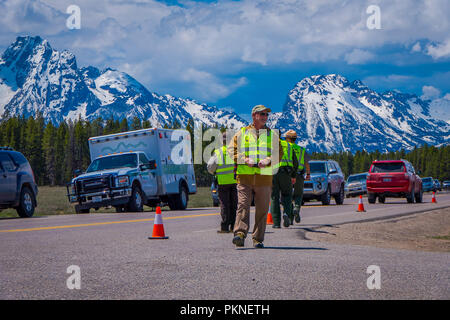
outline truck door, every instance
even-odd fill
[[[7,153],[4,152],[0,154],[0,202],[7,202],[14,201],[16,196],[17,176],[16,171],[17,167]]]
[[[156,170],[144,169],[145,170],[139,169],[140,171],[139,175],[141,176],[142,186],[143,190],[147,196],[152,196],[157,194],[157,189]],[[144,153],[139,153],[139,168],[142,164],[147,165],[149,162],[148,158],[146,157]]]
[[[332,162],[328,162],[329,167],[329,171],[329,175],[328,175],[331,186],[331,191],[332,193],[336,193],[337,191],[337,184],[336,186],[337,180],[337,174],[335,173],[330,173],[330,172],[335,171],[337,170]]]

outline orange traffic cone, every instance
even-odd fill
[[[170,237],[166,237],[164,231],[163,221],[162,220],[161,209],[158,205],[158,207],[156,207],[156,211],[152,236],[147,239],[167,239]]]
[[[437,203],[435,195],[435,194],[434,190],[432,196],[432,201],[430,202],[434,203]]]
[[[269,204],[269,211],[267,215],[267,220],[266,224],[269,225],[273,225],[273,220],[270,210],[270,202]]]
[[[362,195],[360,195],[359,200],[359,202],[357,212],[366,212],[366,209],[365,211],[362,199]]]

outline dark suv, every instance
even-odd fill
[[[380,203],[384,203],[387,196],[388,197],[406,197],[408,203],[414,203],[414,199],[417,203],[421,203],[423,194],[422,180],[416,173],[411,163],[405,160],[384,160],[382,161],[374,160],[369,170],[369,174],[367,178],[367,183],[368,199],[369,203],[375,203],[377,196]]]
[[[37,205],[36,197],[38,193],[38,189],[32,169],[26,158],[19,152],[15,151],[8,147],[0,147],[0,210],[8,208],[15,208],[17,211],[20,217],[31,217],[34,213],[35,208]]]

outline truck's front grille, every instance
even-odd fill
[[[106,188],[110,188],[111,176],[107,175],[109,176],[104,176],[95,178],[85,179],[77,181],[77,189],[81,192],[95,192],[102,191]]]
[[[304,188],[311,189],[313,188],[313,183],[304,183]]]

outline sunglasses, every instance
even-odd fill
[[[262,116],[268,116],[269,114],[270,113],[262,112],[257,113]]]

